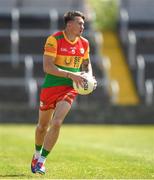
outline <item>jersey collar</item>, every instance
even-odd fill
[[[64,36],[65,40],[71,44],[75,44],[78,40],[78,37],[76,37],[76,38],[73,42],[68,39],[64,31],[62,31]]]

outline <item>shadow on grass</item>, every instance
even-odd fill
[[[6,175],[0,175],[0,178],[8,178],[6,177],[10,178],[13,177],[11,178],[20,177],[26,177],[28,175],[22,174],[10,174]]]
[[[4,174],[2,175],[0,175],[0,179],[33,179],[38,178],[36,179],[40,178],[43,179],[42,176],[43,175],[37,174],[35,174],[35,178],[33,175],[21,174],[5,174],[7,175]]]

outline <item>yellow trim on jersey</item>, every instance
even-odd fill
[[[56,65],[65,67],[74,68],[80,68],[81,65],[83,61],[83,58],[78,56],[66,56],[66,57],[59,55],[58,54],[54,62]]]
[[[55,53],[45,52],[44,51],[44,55],[51,56],[55,58],[56,57]]]
[[[89,59],[89,45],[84,55],[83,59]]]
[[[47,38],[47,40],[45,44],[44,51],[44,55],[48,55],[51,56],[56,57],[57,53],[57,40],[54,38],[56,37],[50,36]]]

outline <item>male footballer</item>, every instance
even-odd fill
[[[92,75],[92,69],[89,56],[89,45],[88,40],[81,36],[83,32],[84,28],[84,23],[85,17],[81,12],[77,11],[71,11],[64,14],[64,19],[65,27],[63,31],[56,32],[48,37],[44,47],[43,68],[46,75],[44,82],[41,89],[40,98],[39,117],[38,122],[35,133],[35,151],[32,159],[31,166],[31,172],[36,173],[45,174],[45,162],[48,155],[53,148],[58,138],[61,126],[65,117],[69,111],[74,100],[78,93],[73,89],[72,84],[73,80],[77,85],[83,86],[84,81],[83,72],[86,72]],[[83,73],[79,73],[81,70]]]

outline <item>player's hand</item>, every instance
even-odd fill
[[[82,73],[70,73],[69,75],[71,79],[75,82],[77,87],[82,86],[80,87],[84,87],[84,79],[85,79]]]
[[[95,77],[96,76],[92,76],[92,77],[94,81],[94,91],[96,89],[97,85],[97,81]],[[86,76],[83,75],[88,73],[84,72],[86,71],[81,71],[83,72],[80,72],[83,77],[85,77],[86,80]],[[90,76],[91,76],[91,75],[90,74]]]

